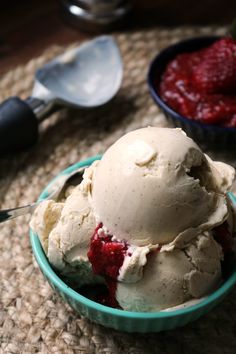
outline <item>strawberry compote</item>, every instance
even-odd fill
[[[216,241],[221,245],[224,255],[225,256],[229,253],[233,253],[233,240],[232,233],[230,232],[228,223],[225,221],[224,223],[218,226],[213,229],[213,234]]]
[[[93,272],[104,277],[105,278],[108,290],[108,294],[103,295],[98,298],[98,301],[106,305],[113,307],[119,307],[119,306],[115,298],[116,289],[117,285],[117,278],[119,274],[119,271],[124,261],[126,254],[130,257],[130,253],[128,251],[128,244],[124,241],[114,240],[112,235],[110,235],[104,232],[102,224],[99,224],[96,229],[91,239],[90,246],[88,253],[89,260],[92,265]]]
[[[161,97],[170,107],[178,113],[188,118],[199,121],[206,124],[215,124],[230,127],[236,127],[236,41],[230,38],[223,38],[215,42],[209,47],[194,52],[179,54],[168,64],[161,79],[161,83],[158,89]]]

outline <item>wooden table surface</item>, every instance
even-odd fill
[[[26,63],[29,59],[38,55],[48,46],[52,44],[56,44],[63,45],[81,39],[88,38],[93,35],[74,28],[65,22],[61,13],[59,4],[60,0],[23,0],[19,1],[13,0],[9,1],[5,0],[0,0],[0,75],[18,64]],[[129,28],[140,28],[148,26],[173,26],[187,24],[210,24],[214,23],[219,24],[230,22],[236,12],[236,0],[215,1],[213,6],[211,0],[198,1],[184,0],[180,2],[176,0],[133,0],[134,9],[133,13],[128,22]]]

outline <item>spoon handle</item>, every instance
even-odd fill
[[[0,210],[0,223],[1,223],[14,218],[28,213],[32,213],[38,204],[39,203],[33,203],[26,206],[14,208],[10,209]]]
[[[36,116],[30,106],[24,101],[17,97],[12,97],[0,104],[0,156],[21,150],[29,147],[35,144],[38,139],[38,120]]]

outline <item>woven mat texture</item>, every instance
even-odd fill
[[[88,353],[118,354],[167,353],[207,353],[211,354],[236,353],[236,289],[212,312],[195,322],[183,328],[156,334],[128,334],[105,328],[80,317],[53,292],[43,277],[32,255],[28,234],[29,216],[25,216],[1,225],[0,242],[0,353],[53,353],[57,354]],[[69,165],[87,157],[101,153],[118,138],[128,131],[149,125],[158,126],[169,126],[150,97],[146,81],[147,68],[151,60],[160,49],[183,38],[212,33],[221,34],[225,32],[224,28],[184,28],[174,29],[157,28],[145,31],[117,33],[115,36],[119,44],[124,62],[124,77],[121,90],[113,101],[104,107],[87,111],[64,109],[52,116],[42,124],[40,141],[35,147],[26,152],[0,160],[0,208],[7,208],[35,201],[43,187],[60,171]],[[32,88],[34,71],[47,61],[66,49],[55,45],[51,47],[39,57],[5,74],[0,81],[0,101],[12,95],[18,95],[25,99],[30,93]],[[213,158],[228,162],[236,166],[236,158],[227,151],[218,152],[208,151]]]

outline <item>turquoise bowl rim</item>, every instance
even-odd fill
[[[55,272],[51,266],[43,250],[37,234],[30,230],[30,239],[33,253],[43,274],[63,293],[77,302],[81,303],[88,308],[118,317],[123,317],[131,319],[142,319],[146,320],[151,319],[160,319],[178,317],[206,308],[206,311],[211,303],[213,304],[223,297],[236,283],[236,266],[233,272],[225,282],[216,290],[200,302],[185,308],[173,310],[174,311],[146,312],[134,312],[111,308],[95,302],[78,293],[67,285]],[[46,198],[48,194],[47,190],[54,182],[57,177],[73,172],[75,169],[89,166],[93,161],[101,159],[102,155],[97,155],[95,156],[74,164],[61,172],[49,183],[40,195],[38,200],[42,200]],[[236,196],[229,192],[230,199],[236,204]]]

